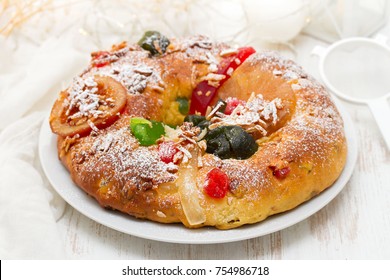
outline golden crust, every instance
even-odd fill
[[[347,149],[342,120],[336,108],[325,89],[292,61],[286,60],[271,52],[258,52],[248,58],[219,89],[218,94],[224,99],[231,95],[247,101],[253,92],[262,94],[265,100],[281,99],[284,110],[277,123],[269,127],[265,137],[258,140],[259,150],[247,160],[227,159],[223,160],[204,151],[190,142],[183,142],[183,148],[198,156],[194,169],[194,159],[176,165],[172,163],[166,164],[159,159],[157,146],[141,147],[128,128],[130,117],[137,116],[162,121],[167,102],[173,100],[169,96],[189,96],[196,85],[210,70],[210,65],[221,60],[220,52],[229,47],[222,44],[211,44],[203,37],[182,40],[173,40],[166,54],[159,57],[148,57],[147,52],[135,47],[129,47],[125,54],[112,64],[101,69],[90,67],[82,76],[101,75],[110,75],[122,83],[129,92],[125,110],[114,124],[84,137],[58,138],[59,157],[69,171],[75,183],[92,196],[104,207],[118,210],[133,216],[163,223],[182,223],[187,227],[213,226],[222,229],[227,229],[258,222],[274,214],[289,210],[308,200],[333,184],[340,174],[345,164]],[[184,197],[179,184],[190,164],[191,170],[196,179],[195,191],[191,194],[199,204],[204,219],[199,223],[191,223],[183,206]],[[227,174],[230,180],[230,190],[223,199],[210,198],[202,190],[208,171],[217,166]],[[119,68],[132,74],[137,67],[153,69],[142,86],[140,92],[135,92],[134,86],[122,76],[113,73],[111,69]],[[272,168],[288,167],[290,171],[287,177],[281,179],[274,176]]]

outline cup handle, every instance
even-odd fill
[[[373,100],[368,101],[368,105],[372,113],[381,132],[386,144],[389,151],[390,151],[390,109],[387,101],[387,97],[389,97],[389,94],[388,94],[382,98],[378,98]]]

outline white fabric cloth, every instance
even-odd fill
[[[59,91],[65,85],[87,65],[89,53],[94,46],[82,44],[87,43],[77,34],[55,38],[51,38],[38,47],[33,45],[15,50],[11,39],[0,38],[0,106],[0,255],[0,259],[62,259],[67,258],[62,235],[58,230],[56,222],[62,215],[66,204],[58,195],[47,182],[44,174],[41,170],[38,153],[38,138],[42,121],[47,121],[48,113]]]
[[[37,168],[37,152],[39,128],[44,117],[44,113],[35,113],[8,126],[0,135],[0,152],[1,156],[0,169],[0,176],[1,180],[0,189],[1,194],[0,199],[0,257],[8,259],[21,258],[25,259],[48,258],[65,258],[61,237],[56,227],[55,218],[61,216],[65,205],[63,201],[55,196],[54,192],[49,191],[42,176]],[[51,205],[56,212],[50,211]]]

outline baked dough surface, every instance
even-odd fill
[[[122,84],[127,91],[127,102],[114,123],[104,128],[94,128],[87,136],[58,137],[58,155],[76,184],[105,208],[118,210],[132,216],[164,223],[182,223],[187,227],[193,228],[211,226],[221,229],[227,229],[262,221],[271,215],[292,209],[331,186],[339,176],[346,162],[347,146],[341,117],[325,88],[307,74],[294,62],[281,57],[274,52],[258,51],[243,62],[218,90],[218,97],[225,100],[229,97],[236,97],[250,104],[261,103],[262,108],[259,122],[263,128],[255,127],[255,122],[245,118],[246,124],[240,124],[254,136],[258,145],[258,151],[248,159],[221,159],[213,154],[205,153],[204,141],[198,141],[200,131],[187,124],[177,126],[170,137],[180,144],[181,159],[175,163],[165,163],[159,158],[158,145],[141,146],[129,128],[130,119],[135,116],[158,121],[165,121],[173,116],[167,114],[173,101],[179,96],[190,97],[194,88],[200,81],[216,79],[212,71],[230,48],[227,44],[215,43],[204,37],[200,36],[183,39],[172,39],[166,53],[160,56],[151,56],[137,45],[122,44],[112,48],[111,53],[118,52],[104,67],[94,67],[93,62],[79,77],[83,79],[99,76],[108,76]],[[229,177],[229,190],[225,197],[218,199],[210,197],[203,190],[209,171],[215,167],[221,170]],[[214,126],[241,120],[213,117]],[[275,176],[275,170],[286,169],[290,170],[286,176]]]

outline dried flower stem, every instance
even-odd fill
[[[0,33],[6,36],[10,35],[12,31],[33,16],[50,8],[53,0],[29,0],[25,1],[21,0],[13,0],[12,2],[8,0],[0,0],[1,6],[0,17],[4,18],[8,18],[0,29]]]

